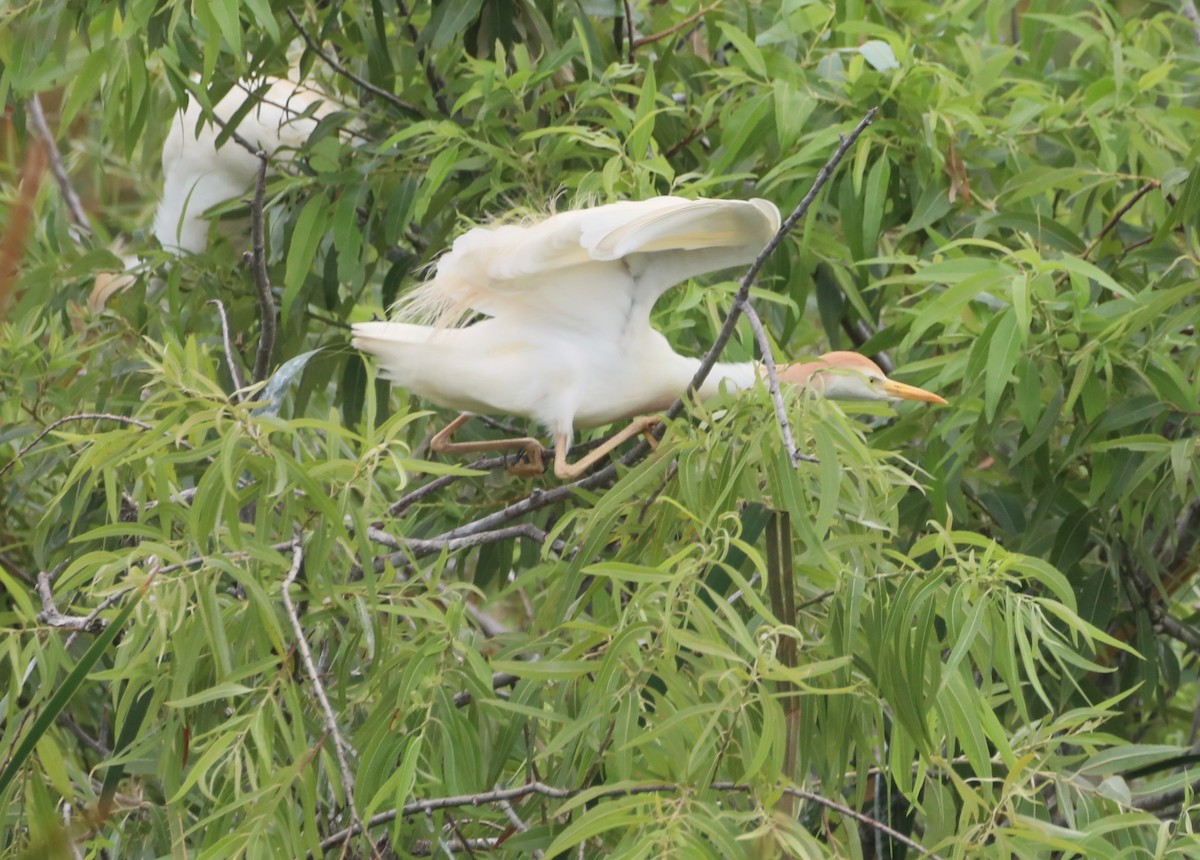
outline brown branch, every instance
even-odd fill
[[[1094,249],[1120,222],[1123,217],[1149,192],[1160,187],[1160,182],[1156,180],[1150,180],[1137,190],[1129,200],[1115,211],[1094,239],[1090,242],[1081,255],[1081,259],[1086,259]]]
[[[488,531],[478,531],[471,534],[457,537],[439,537],[431,539],[409,538],[398,539],[378,529],[369,528],[368,536],[374,541],[399,551],[386,556],[386,560],[395,566],[401,566],[413,558],[419,558],[444,552],[454,552],[490,543],[521,537],[525,537],[543,544],[547,537],[546,531],[527,523]]]
[[[354,801],[354,776],[349,767],[349,756],[354,756],[354,750],[341,733],[336,716],[330,703],[316,667],[294,604],[288,591],[295,582],[304,564],[304,550],[298,530],[292,541],[292,562],[281,586],[281,596],[296,639],[296,646],[320,705],[323,715],[326,732],[334,739],[334,749],[341,776],[346,805],[351,815],[356,832],[366,832]],[[372,857],[381,860],[379,853],[370,840]]]
[[[333,71],[351,81],[363,89],[381,98],[396,108],[409,114],[415,118],[421,118],[422,114],[418,107],[375,85],[351,71],[325,52],[316,41],[304,28],[294,12],[289,8],[284,11],[310,50],[323,60]]]
[[[264,205],[268,157],[266,152],[258,151],[259,164],[251,210],[252,267],[261,320],[261,334],[251,380],[255,383],[263,382],[269,374],[276,333],[276,307],[266,266],[264,228]]]
[[[582,788],[572,789],[548,785],[538,780],[517,787],[470,794],[413,801],[398,810],[393,809],[373,816],[368,823],[369,828],[392,822],[395,818],[427,813],[442,809],[509,802],[533,795],[556,799],[570,799],[588,790],[592,800],[648,794],[678,794],[690,790],[685,786],[672,783],[661,783],[636,786],[622,785],[600,790]],[[936,860],[943,860],[940,856],[891,827],[851,808],[809,791],[789,785],[782,788],[784,794],[816,804],[878,831],[924,856]],[[361,831],[352,826],[331,835],[321,842],[320,848],[325,851],[343,844]],[[754,788],[748,784],[720,781],[709,784],[709,789],[717,792],[754,794]]]
[[[89,235],[93,232],[79,196],[74,189],[63,162],[53,134],[48,124],[39,96],[35,94],[28,100],[27,107],[31,124],[43,143],[48,155],[50,169],[56,180],[70,217],[79,228]]]
[[[841,324],[843,329],[857,348],[861,348],[875,333],[867,322],[862,319],[851,320],[849,314],[843,313],[841,319]],[[887,376],[895,371],[894,363],[887,351],[879,351],[872,357]]]
[[[220,299],[213,299],[206,302],[216,306],[220,318],[223,340],[223,345],[234,388],[234,396],[237,402],[241,402],[244,398],[242,391],[245,387],[245,382],[241,375],[241,371],[235,358],[236,354],[232,343],[226,311],[224,304]]]
[[[776,417],[791,464],[795,469],[801,461],[814,463],[818,462],[817,458],[799,452],[792,433],[781,391],[771,345],[763,324],[752,306],[746,301],[741,304],[741,313],[745,315],[753,330],[761,352],[763,365],[767,374],[768,386]]]
[[[662,156],[668,161],[686,146],[706,132],[716,121],[715,119],[703,125],[696,127],[686,136],[668,149]]]
[[[21,183],[17,198],[11,207],[9,216],[3,236],[0,240],[0,321],[4,319],[9,297],[16,280],[17,271],[25,249],[25,243],[33,221],[34,205],[47,168],[46,147],[35,141],[30,141],[21,171]]]
[[[631,45],[631,53],[633,48],[639,48],[647,44],[653,43],[669,37],[686,28],[702,17],[716,10],[721,6],[719,2],[703,8],[682,19],[671,27],[657,33],[635,39],[630,33]]]

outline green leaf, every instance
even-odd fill
[[[103,632],[99,634],[84,654],[53,693],[34,719],[28,731],[17,746],[0,775],[0,794],[4,793],[16,775],[24,765],[42,737],[84,685],[88,674],[112,644],[132,614],[138,603],[156,577],[151,573],[133,592],[123,609],[113,618]]]
[[[984,415],[987,421],[993,420],[1001,396],[1008,385],[1021,347],[1021,337],[1017,324],[1016,311],[1010,308],[1003,315],[989,345],[985,380]]]

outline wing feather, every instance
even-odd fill
[[[417,320],[443,326],[459,324],[473,312],[495,317],[511,314],[553,315],[565,325],[579,324],[593,330],[607,321],[627,324],[632,307],[648,314],[658,296],[671,286],[693,276],[751,262],[779,227],[779,213],[773,203],[759,199],[744,201],[659,197],[560,213],[532,225],[474,228],[456,239],[450,250],[437,261],[434,277],[412,291],[400,301],[398,319]]]

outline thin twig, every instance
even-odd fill
[[[411,39],[416,48],[417,58],[422,65],[434,99],[441,113],[448,117],[452,117],[452,112],[445,98],[446,80],[442,78],[429,58],[425,47],[411,19],[411,12],[403,0],[397,0],[397,7],[405,21],[405,25]]]
[[[59,611],[55,603],[51,585],[51,575],[45,572],[40,572],[37,576],[36,590],[41,601],[42,609],[37,616],[38,620],[52,627],[83,631],[90,633],[100,633],[107,626],[107,622],[90,615],[86,617],[65,615]]]
[[[661,783],[636,786],[621,785],[601,790],[580,788],[572,789],[548,785],[540,781],[534,781],[516,787],[472,794],[413,801],[401,808],[377,814],[370,819],[368,826],[374,827],[391,822],[398,816],[405,817],[441,809],[508,802],[533,795],[557,799],[571,799],[586,790],[592,799],[650,794],[676,794],[688,791],[688,787],[672,783]],[[851,808],[809,791],[789,785],[782,788],[782,793],[816,804],[881,832],[925,857],[942,860],[940,856],[891,827]],[[361,831],[351,826],[331,835],[321,842],[320,848],[325,851],[344,843]],[[712,782],[708,789],[718,792],[753,794],[753,787],[746,783]]]
[[[852,320],[848,314],[843,314],[841,320],[842,328],[852,340],[856,348],[861,348],[875,333],[870,325],[863,319],[856,319]],[[874,353],[873,358],[886,375],[892,374],[895,369],[895,364],[887,352],[882,350]]]
[[[1200,14],[1193,0],[1181,0],[1180,4],[1181,8],[1181,14],[1191,23],[1196,42],[1200,45]]]
[[[421,118],[422,114],[418,107],[403,100],[391,93],[375,85],[351,71],[325,52],[316,41],[304,28],[294,12],[289,8],[284,11],[310,50],[323,60],[332,70],[346,78],[365,90],[383,99],[392,105],[416,118]]]
[[[428,482],[404,495],[388,508],[388,515],[394,517],[398,516],[419,501],[464,477],[460,475],[444,475]],[[468,469],[483,471],[488,471],[506,466],[509,460],[509,456],[500,456],[477,460],[467,465]]]
[[[1160,182],[1156,180],[1150,180],[1137,190],[1128,201],[1116,210],[1097,235],[1088,245],[1082,253],[1081,258],[1086,259],[1094,249],[1119,223],[1124,216],[1150,191],[1160,187]]]
[[[66,416],[56,420],[46,427],[30,442],[17,452],[13,459],[0,468],[0,476],[13,466],[45,437],[62,425],[72,422],[88,420],[108,420],[138,427],[145,430],[151,430],[155,429],[151,424],[135,419],[109,413],[81,413],[76,415]],[[176,440],[181,447],[191,450],[192,446],[182,440]]]
[[[263,382],[269,374],[276,333],[276,308],[266,265],[263,213],[268,162],[267,152],[258,151],[259,164],[251,210],[252,265],[261,321],[261,333],[252,378],[254,383]]]
[[[301,538],[298,532],[292,540],[292,562],[283,582],[281,590],[281,596],[296,639],[296,646],[322,710],[326,730],[334,741],[334,749],[340,772],[347,805],[357,832],[366,832],[354,801],[354,777],[349,765],[349,757],[354,755],[354,750],[342,735],[338,722],[321,681],[289,590],[296,580],[304,564],[304,553]],[[373,857],[379,858],[379,853],[368,839]]]
[[[476,532],[470,535],[452,538],[441,537],[430,539],[409,538],[397,539],[373,528],[368,533],[372,540],[398,550],[385,558],[395,566],[403,565],[411,558],[419,558],[444,552],[454,552],[490,543],[521,537],[525,537],[543,544],[547,537],[547,532],[529,523],[519,525],[488,531]]]
[[[223,339],[223,345],[234,388],[234,398],[240,403],[244,398],[242,391],[245,387],[245,382],[241,375],[241,371],[235,358],[236,353],[233,348],[225,306],[220,299],[211,299],[208,304],[216,305],[221,324]]]
[[[492,680],[492,687],[494,691],[498,691],[504,688],[515,686],[520,679],[519,676],[510,673],[498,672],[493,675]],[[463,690],[453,696],[453,704],[457,707],[463,707],[473,702],[473,694],[468,690]]]
[[[625,21],[627,40],[627,60],[632,65],[635,61],[635,53],[636,47],[634,33],[634,27],[632,18],[633,14],[632,3],[628,0],[623,0],[624,17]]]
[[[762,355],[762,362],[767,374],[768,387],[785,446],[793,468],[797,467],[801,461],[814,463],[818,462],[817,458],[799,452],[792,433],[781,391],[771,345],[762,322],[749,302],[745,301],[741,305],[741,311],[752,327]]]
[[[721,7],[719,2],[703,8],[688,16],[666,29],[657,33],[635,39],[631,38],[632,48],[639,48],[647,44],[653,43],[669,37],[686,28],[702,17]]]
[[[57,182],[67,210],[75,224],[88,235],[92,235],[92,228],[83,207],[79,196],[74,189],[51,130],[48,124],[39,96],[35,93],[28,101],[27,106],[31,125],[44,144],[48,155],[50,168]]]

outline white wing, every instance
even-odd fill
[[[646,320],[656,299],[668,288],[695,275],[750,263],[779,228],[779,213],[773,203],[759,199],[744,201],[660,197],[638,202],[624,202],[558,214],[532,225],[473,229],[461,236],[437,263],[435,276],[401,301],[399,319],[425,319],[442,325],[458,321],[472,311],[494,317],[551,318],[563,328],[579,327],[594,334],[615,325],[624,328],[635,314]]]

